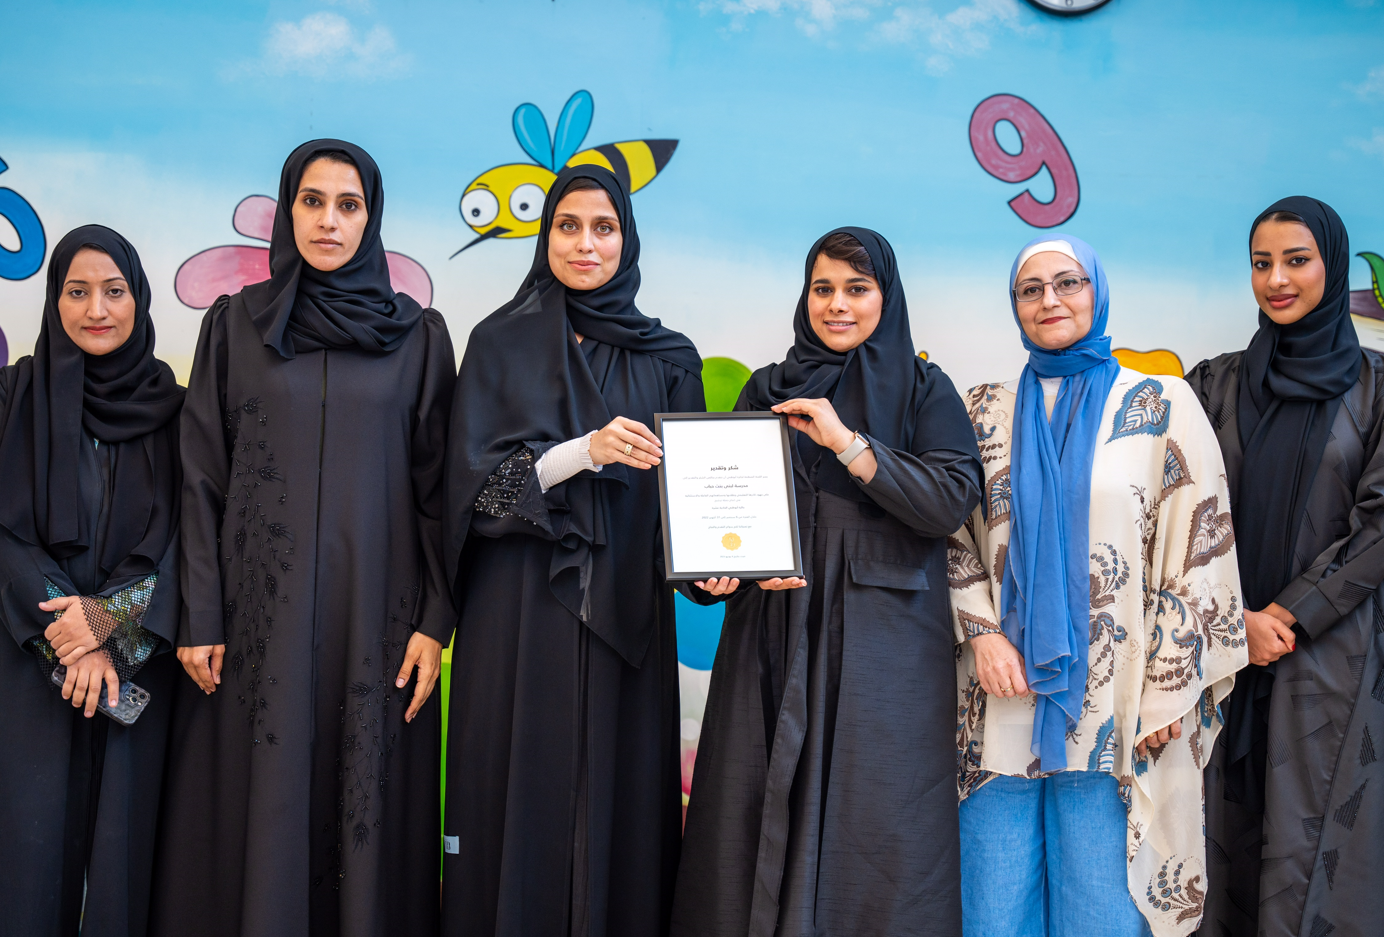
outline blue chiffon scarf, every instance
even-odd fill
[[[1001,630],[1023,655],[1028,686],[1037,696],[1031,748],[1042,772],[1062,770],[1067,766],[1065,739],[1081,717],[1088,666],[1089,628],[1089,517],[1092,464],[1104,407],[1119,371],[1106,331],[1109,302],[1107,282],[1099,257],[1087,243],[1067,235],[1038,237],[1027,246],[1052,241],[1066,242],[1079,261],[1095,294],[1090,332],[1072,346],[1056,351],[1043,350],[1019,330],[1030,359],[1021,374],[1015,407],[1011,461],[1010,538],[1001,594]],[[1039,378],[1062,377],[1053,413],[1049,421]],[[1020,267],[1017,258],[1010,276],[1011,287]],[[1011,307],[1018,325],[1017,307],[1011,289]]]

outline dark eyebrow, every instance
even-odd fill
[[[312,187],[302,187],[299,191],[299,195],[306,194],[312,194],[324,197],[327,197],[327,193]],[[338,197],[349,197],[362,202],[366,201],[363,196],[352,191],[340,192]]]
[[[618,217],[611,215],[601,215],[593,219],[593,224],[605,222],[613,222],[618,225],[619,221]],[[569,218],[579,221],[581,220],[580,216],[570,211],[561,211],[555,215],[555,221],[561,218]]]
[[[69,278],[64,282],[64,286],[69,284],[88,285],[88,281],[73,278]],[[124,276],[118,276],[99,281],[104,284],[118,282],[125,282]]]
[[[1288,254],[1307,251],[1312,249],[1306,246],[1300,246],[1283,250],[1283,254]],[[1272,256],[1271,252],[1262,250],[1252,251],[1252,256]]]

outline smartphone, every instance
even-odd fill
[[[133,725],[148,704],[150,697],[149,692],[131,682],[121,684],[117,707],[112,708],[109,704],[108,696],[103,685],[98,701],[97,711],[126,726]],[[66,668],[60,664],[53,672],[52,682],[60,688],[65,684]]]

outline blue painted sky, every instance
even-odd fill
[[[199,315],[173,298],[172,272],[200,248],[247,241],[230,230],[230,213],[242,195],[273,192],[282,159],[295,144],[316,135],[346,136],[369,149],[385,171],[387,243],[426,265],[460,348],[471,325],[513,291],[531,257],[532,240],[491,242],[447,260],[471,235],[456,211],[463,187],[490,165],[527,161],[509,126],[514,107],[531,100],[553,121],[572,91],[589,89],[596,107],[587,145],[645,137],[677,137],[680,147],[660,177],[634,197],[646,258],[642,307],[690,334],[706,354],[730,354],[755,367],[783,354],[805,248],[826,228],[845,223],[876,227],[896,245],[905,272],[916,340],[963,384],[1012,376],[1022,361],[1004,293],[1011,256],[1035,233],[1005,203],[1027,187],[1047,199],[1050,182],[1002,183],[982,170],[971,153],[966,129],[974,106],[993,93],[1015,93],[1035,104],[1062,137],[1081,178],[1081,207],[1065,226],[1099,249],[1111,273],[1116,344],[1174,347],[1187,361],[1243,344],[1254,327],[1244,250],[1248,221],[1274,197],[1301,192],[1331,201],[1349,224],[1354,249],[1384,250],[1384,5],[1378,2],[1115,0],[1088,17],[1055,19],[1018,0],[606,3],[535,0],[370,3],[308,1],[206,5],[166,2],[8,4],[0,18],[0,155],[11,167],[0,179],[35,205],[52,242],[71,226],[95,219],[122,229],[141,248],[155,283],[161,342],[170,360],[190,353]],[[0,284],[0,324],[18,353],[31,345],[42,297],[38,278]],[[1353,261],[1354,286],[1368,285],[1365,263]],[[0,245],[16,246],[0,224]]]

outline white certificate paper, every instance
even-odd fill
[[[667,578],[673,581],[724,575],[765,577],[801,575],[791,471],[783,422],[776,414],[659,415],[658,422],[663,445],[660,479],[663,492]]]

